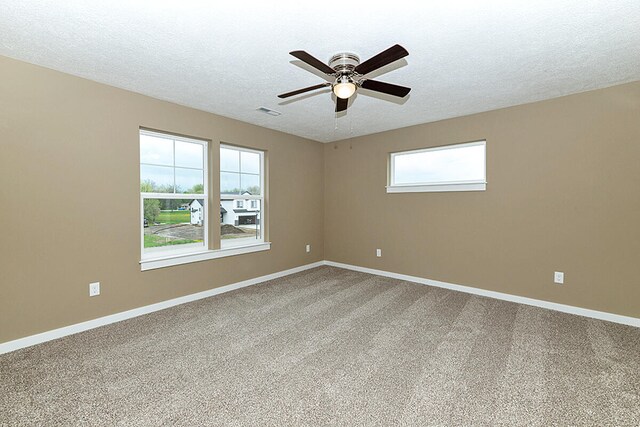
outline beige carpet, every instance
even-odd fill
[[[640,329],[329,267],[323,267],[0,356],[0,425],[13,426],[28,425],[217,426],[287,425],[392,426],[548,425],[640,426]]]

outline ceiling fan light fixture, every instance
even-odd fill
[[[328,81],[312,86],[277,95],[282,99],[327,87],[331,87],[333,93],[336,97],[335,106],[335,113],[345,112],[349,105],[348,99],[361,87],[366,90],[403,98],[410,92],[411,88],[370,79],[365,76],[407,56],[408,52],[400,44],[396,44],[361,63],[358,55],[346,52],[336,54],[330,58],[328,63],[324,63],[305,51],[299,50],[288,52],[293,56],[306,64],[323,73]],[[332,84],[331,78],[335,79]]]
[[[347,99],[355,93],[356,89],[356,85],[346,76],[341,76],[336,82],[333,86],[333,91],[336,97],[343,99]]]

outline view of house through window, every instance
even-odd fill
[[[246,245],[264,241],[262,224],[263,214],[262,208],[264,197],[263,191],[264,185],[264,153],[260,151],[222,145],[220,151],[220,218],[221,248]]]
[[[182,253],[202,250],[207,247],[206,240],[207,179],[206,160],[207,142],[150,131],[140,130],[140,181],[142,224],[142,258],[154,257],[164,253]]]

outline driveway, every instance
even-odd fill
[[[204,240],[204,227],[190,224],[166,224],[162,225],[156,225],[145,228],[145,234],[153,234],[164,237],[175,239]]]

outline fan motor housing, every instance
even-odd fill
[[[355,67],[360,64],[360,58],[355,54],[346,52],[348,53],[340,53],[333,56],[330,58],[328,65],[338,73],[343,74],[352,73]]]

